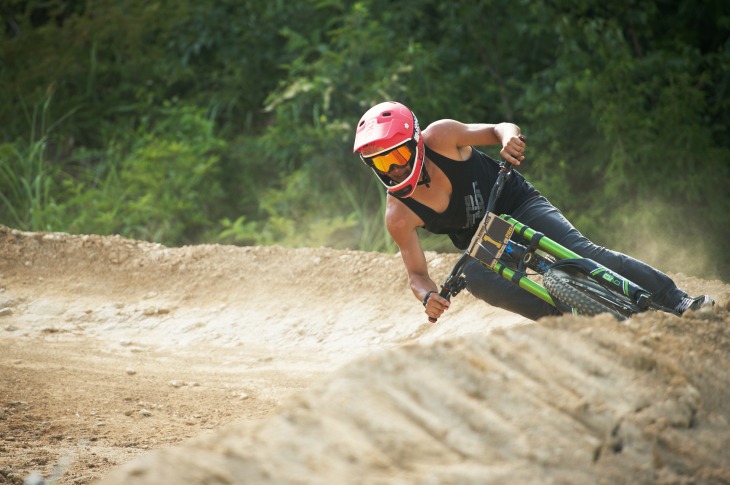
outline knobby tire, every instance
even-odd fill
[[[591,281],[582,274],[573,274],[557,269],[549,269],[543,276],[543,285],[551,296],[572,308],[574,314],[585,316],[593,316],[603,313],[609,313],[620,320],[624,320],[628,317],[603,301],[611,302],[618,299],[629,305],[628,299],[609,290]],[[585,287],[591,288],[587,292]]]

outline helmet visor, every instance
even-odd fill
[[[412,159],[414,152],[409,142],[373,156],[367,157],[360,153],[361,159],[369,166],[384,174],[386,174],[393,169],[405,167]]]

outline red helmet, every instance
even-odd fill
[[[423,168],[424,147],[417,119],[411,111],[401,103],[389,101],[378,104],[367,111],[360,120],[357,126],[355,142],[353,151],[359,153],[363,162],[369,166],[387,188],[389,193],[397,197],[409,197],[415,190],[419,182]],[[403,181],[397,183],[386,174],[392,165],[401,167],[411,164],[411,171]]]

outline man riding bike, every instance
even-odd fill
[[[387,190],[385,215],[386,227],[400,250],[413,294],[422,302],[428,317],[438,319],[451,303],[438,294],[438,287],[429,275],[426,259],[417,232],[418,226],[437,234],[447,234],[458,249],[466,249],[485,213],[485,205],[500,168],[497,162],[473,146],[502,145],[500,155],[508,162],[518,166],[524,159],[526,144],[518,126],[512,123],[486,124],[466,124],[449,118],[436,121],[421,131],[414,113],[402,103],[388,101],[374,106],[363,115],[357,125],[354,149],[378,177]],[[642,262],[623,254],[595,245],[576,230],[569,221],[518,172],[513,171],[494,212],[508,214],[583,257],[589,258],[624,276],[652,293],[655,301],[679,314],[714,304],[707,295],[692,298],[663,273]],[[505,280],[473,259],[464,269],[467,288],[473,295],[492,305],[500,307],[534,320],[544,316],[561,314],[556,308]]]

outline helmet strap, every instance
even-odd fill
[[[424,163],[422,167],[422,180],[421,180],[416,184],[419,185],[425,185],[427,189],[431,187],[430,186],[431,179],[427,171],[425,163]]]

